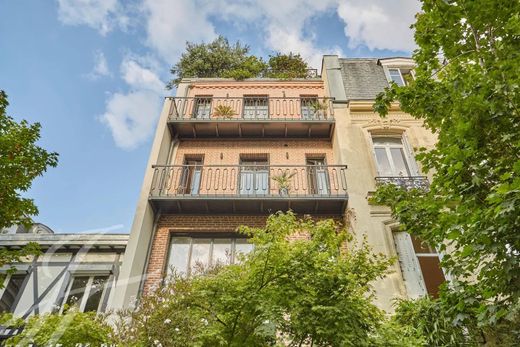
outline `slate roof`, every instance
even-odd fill
[[[347,100],[372,100],[389,85],[382,66],[378,64],[378,58],[342,58],[339,59],[343,81],[346,91]]]

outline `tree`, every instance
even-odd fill
[[[276,55],[270,56],[268,63],[269,69],[266,75],[273,78],[304,78],[308,77],[308,71],[309,67],[302,57],[298,54],[289,53],[288,55],[277,53]]]
[[[8,103],[7,96],[4,91],[0,90],[0,206],[0,229],[16,224],[32,225],[31,216],[36,215],[38,210],[32,199],[22,197],[20,193],[28,191],[34,179],[42,174],[49,166],[53,167],[57,166],[58,154],[54,152],[51,153],[35,144],[40,137],[40,123],[29,124],[25,119],[18,123],[6,114]]]
[[[0,230],[15,224],[21,224],[28,225],[32,224],[31,216],[37,214],[38,210],[32,199],[22,197],[20,193],[28,190],[31,186],[32,181],[46,170],[48,166],[57,166],[57,153],[50,153],[35,144],[40,137],[40,123],[31,124],[24,120],[18,123],[6,114],[6,109],[8,105],[7,94],[0,89]],[[19,250],[0,249],[0,266],[10,265],[9,273],[15,272],[15,268],[12,264],[19,262],[22,257],[39,254],[39,247],[35,242],[31,242]],[[3,287],[5,273],[0,278],[0,288]]]
[[[520,296],[520,186],[520,7],[519,1],[467,0],[422,0],[422,9],[414,25],[417,48],[413,55],[416,63],[415,79],[406,86],[400,87],[394,84],[377,98],[375,110],[385,117],[392,102],[398,101],[402,110],[423,121],[426,126],[438,135],[438,142],[433,150],[419,149],[418,162],[434,176],[429,191],[404,191],[391,186],[382,186],[373,200],[379,203],[389,205],[395,218],[400,222],[402,230],[419,236],[445,254],[441,263],[453,279],[440,295],[445,308],[455,324],[477,325],[483,327],[511,322],[511,307],[518,307]],[[493,344],[492,337],[486,336],[488,344]]]
[[[241,227],[241,233],[250,236],[255,247],[253,252],[241,258],[238,264],[200,270],[198,275],[189,277],[175,276],[153,293],[143,298],[139,308],[130,315],[131,319],[119,319],[123,323],[118,329],[120,338],[117,342],[123,345],[139,345],[154,342],[163,346],[272,346],[277,345],[300,346],[400,346],[413,345],[414,338],[399,336],[395,327],[383,326],[384,314],[370,302],[373,294],[369,283],[384,276],[388,265],[393,261],[372,253],[365,243],[356,246],[351,236],[331,220],[316,222],[309,219],[299,220],[291,213],[280,213],[269,217],[265,228]],[[384,327],[383,335],[379,333],[379,327]],[[382,341],[382,336],[393,340]],[[349,245],[348,250],[344,247],[346,241]],[[295,234],[301,237],[291,239]]]
[[[249,54],[249,46],[243,45],[238,41],[233,45],[230,45],[227,39],[222,36],[220,36],[212,42],[207,44],[203,43],[186,43],[186,50],[181,56],[180,60],[172,67],[171,72],[174,77],[168,84],[166,88],[171,89],[178,85],[183,78],[232,78],[238,80],[242,80],[247,78],[264,77],[287,79],[288,78],[304,78],[308,77],[308,65],[300,55],[291,53],[287,54],[276,53],[275,55],[271,56],[267,64],[262,58]]]
[[[183,78],[196,78],[226,77],[242,79],[256,76],[267,67],[262,60],[253,56],[248,55],[250,47],[242,45],[238,40],[234,45],[230,45],[227,39],[222,36],[220,36],[212,42],[207,44],[203,43],[199,44],[186,42],[186,50],[181,56],[180,60],[172,67],[171,73],[176,77],[168,83],[167,88],[170,89],[178,85]]]

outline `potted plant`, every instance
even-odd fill
[[[312,102],[310,106],[312,110],[315,117],[317,118],[321,118],[321,117],[325,118],[327,117],[327,113],[329,106],[327,100],[324,100],[321,102],[317,100],[313,102]]]
[[[295,176],[296,172],[290,174],[288,170],[287,170],[282,173],[282,174],[272,177],[272,181],[273,180],[278,183],[278,187],[280,196],[286,196],[289,194],[290,186],[290,182],[291,178]]]
[[[227,105],[219,105],[215,107],[213,115],[216,117],[221,118],[228,119],[232,119],[235,114],[236,114],[231,106]]]

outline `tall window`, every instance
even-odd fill
[[[201,180],[202,178],[202,168],[203,160],[200,156],[199,158],[185,158],[183,167],[182,168],[182,174],[180,179],[179,194],[186,194],[195,195],[199,194]]]
[[[14,308],[13,306],[18,295],[20,291],[25,278],[27,274],[21,274],[19,275],[11,275],[7,277],[4,283],[5,286],[2,295],[0,299],[0,312],[13,312]]]
[[[177,237],[172,237],[171,239],[168,263],[167,273],[170,274],[175,271],[179,274],[188,274],[197,272],[205,269],[209,266],[232,264],[238,261],[240,253],[247,254],[253,249],[253,245],[248,242],[246,238],[227,237],[229,238],[215,238]]]
[[[240,164],[240,169],[239,192],[242,195],[264,195],[269,193],[269,170],[267,158],[242,158]]]
[[[201,119],[205,119],[210,118],[211,110],[211,103],[212,99],[211,96],[197,96],[199,97],[195,97],[194,102],[193,114],[193,118]]]
[[[379,177],[380,176],[396,177],[401,176],[412,176],[414,170],[411,169],[412,159],[409,157],[401,137],[380,137],[373,137],[372,139]]]
[[[86,275],[84,276],[74,276],[71,281],[68,287],[65,301],[64,302],[69,305],[77,305],[81,312],[85,312],[92,311],[97,312],[101,311],[101,308],[106,289],[109,276],[105,275],[91,276]]]
[[[405,232],[394,232],[394,239],[399,258],[399,262],[406,288],[409,296],[415,298],[428,294],[434,297],[438,296],[439,287],[445,280],[445,276],[440,266],[440,260],[439,255],[435,249],[429,246],[417,238]]]
[[[268,96],[244,96],[243,118],[248,119],[265,119],[269,118],[268,109]]]
[[[328,195],[330,190],[329,183],[329,178],[327,168],[325,164],[325,158],[308,158],[306,162],[308,179],[309,190],[309,194]]]

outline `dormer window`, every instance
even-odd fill
[[[409,84],[413,79],[412,71],[411,69],[397,68],[389,68],[388,71],[391,82],[392,81],[398,85],[399,86],[404,86]]]

